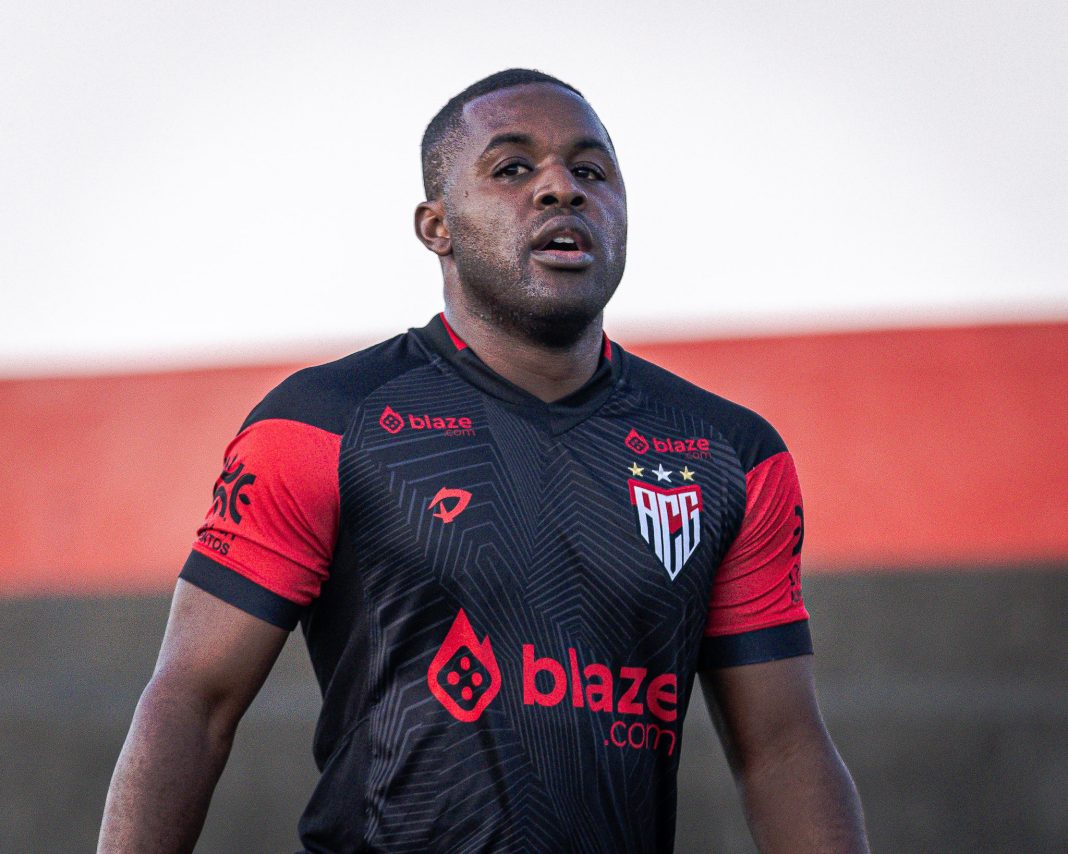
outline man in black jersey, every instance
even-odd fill
[[[207,515],[180,576],[157,668],[140,702],[108,794],[100,851],[185,851],[193,847],[237,725],[292,629],[300,623],[324,699],[313,752],[322,775],[298,828],[305,851],[665,851],[673,847],[676,776],[684,710],[699,675],[762,852],[867,851],[859,797],[822,723],[814,694],[807,617],[799,586],[803,512],[793,461],[776,432],[758,416],[632,356],[603,335],[602,312],[624,272],[626,197],[612,140],[578,90],[541,73],[512,69],[478,82],[450,101],[427,129],[422,152],[427,200],[416,208],[416,235],[442,262],[446,310],[425,326],[343,359],[290,376],[255,408],[226,452]]]

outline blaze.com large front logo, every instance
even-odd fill
[[[500,672],[488,637],[479,641],[464,611],[461,608],[428,670],[428,682],[431,692],[454,717],[463,722],[475,722],[501,689]]]
[[[652,674],[644,667],[622,666],[615,670],[602,663],[580,664],[575,648],[567,648],[567,664],[550,656],[538,657],[533,644],[522,644],[522,703],[528,707],[552,707],[568,700],[575,709],[616,715],[605,743],[621,748],[664,750],[672,756],[676,745],[676,735],[672,726],[677,718],[677,677],[675,673]],[[464,723],[476,722],[502,689],[502,676],[488,635],[480,641],[464,610],[460,610],[428,668],[427,681],[430,692],[453,717]]]

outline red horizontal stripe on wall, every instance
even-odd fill
[[[263,367],[88,378],[38,379],[0,382],[0,416],[3,450],[0,474],[0,593],[157,591],[171,587],[192,543],[195,530],[210,505],[213,485],[222,465],[223,451],[254,404],[295,366]]]
[[[1068,326],[1061,323],[638,344],[630,349],[716,392],[758,410],[777,426],[794,453],[806,500],[805,571],[1068,560]],[[209,503],[225,445],[266,390],[298,366],[275,366],[90,378],[0,381],[0,593],[161,591],[171,586]]]

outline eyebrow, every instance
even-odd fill
[[[582,138],[574,145],[575,151],[582,151],[591,149],[600,151],[612,158],[613,155],[609,147],[599,140],[595,138]]]
[[[489,142],[479,158],[480,160],[497,149],[509,145],[516,145],[531,147],[535,144],[531,135],[515,132],[508,132],[495,135]],[[610,157],[614,156],[609,148],[601,141],[592,137],[585,137],[576,141],[573,146],[573,151],[578,152],[588,150],[598,150]]]
[[[533,145],[533,140],[529,135],[521,133],[511,132],[496,135],[491,139],[482,153],[480,159],[493,151],[497,149],[511,144],[529,147]]]

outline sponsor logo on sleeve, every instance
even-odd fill
[[[218,531],[210,526],[204,526],[198,530],[197,542],[204,547],[220,554],[224,556],[228,554],[235,540],[235,535],[231,532],[226,532]]]
[[[209,515],[216,515],[223,519],[232,518],[235,524],[240,524],[243,518],[242,507],[250,504],[250,496],[243,491],[255,483],[256,475],[244,472],[244,463],[238,463],[234,456],[224,460],[224,469],[217,479],[213,495],[213,503]]]
[[[793,512],[797,518],[797,525],[792,534],[796,539],[792,549],[793,563],[790,574],[791,603],[796,605],[802,601],[801,578],[801,563],[800,556],[802,549],[804,537],[804,517],[802,505],[796,505]]]

